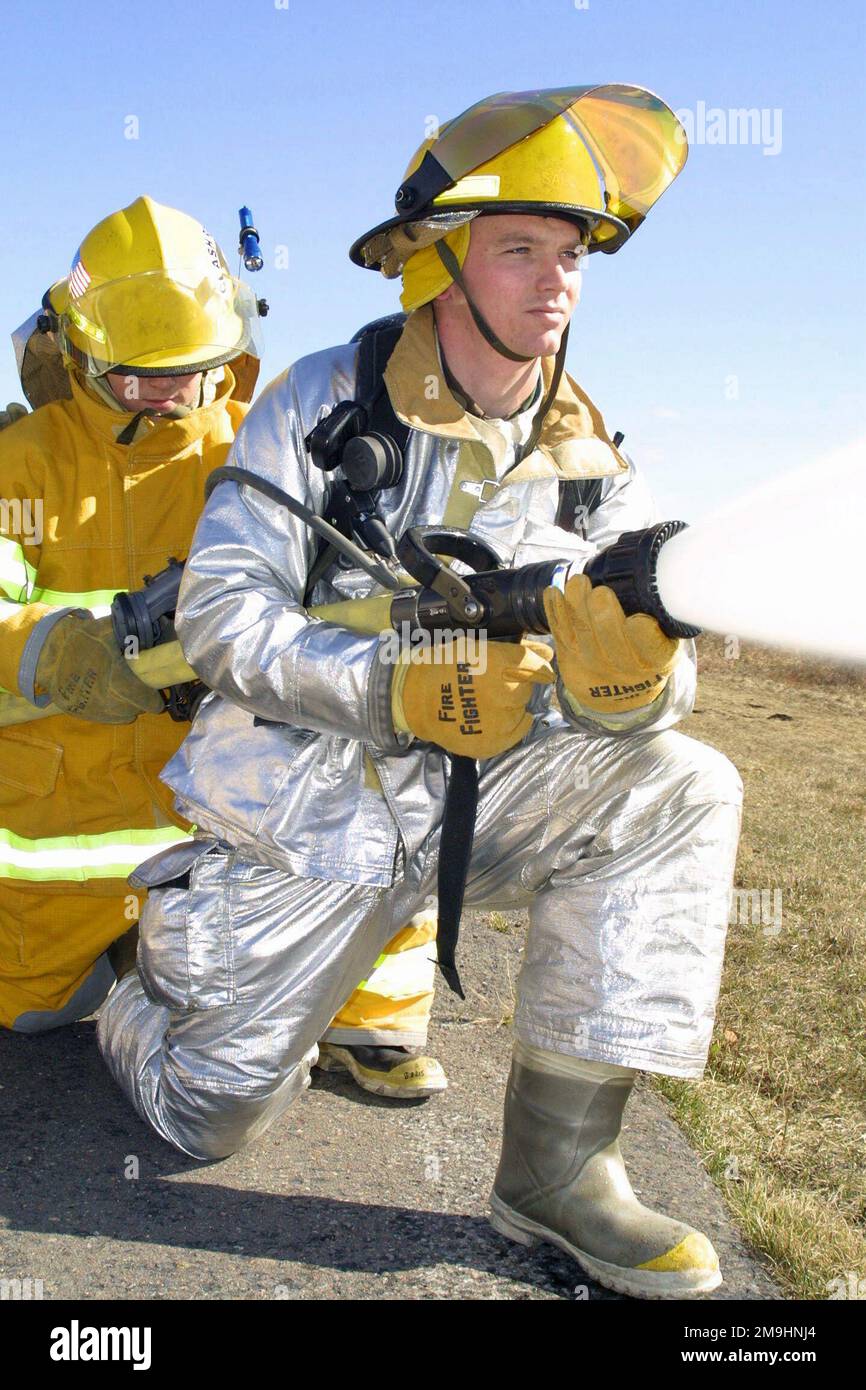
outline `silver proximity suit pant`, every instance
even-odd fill
[[[530,922],[514,1029],[523,1042],[574,1056],[684,1077],[699,1077],[706,1062],[720,980],[743,789],[736,771],[721,753],[673,731],[594,738],[551,718],[537,724],[529,741],[484,765],[466,899],[468,908],[529,908]],[[319,1037],[390,938],[434,890],[439,830],[434,831],[391,889],[296,877],[215,845],[192,864],[188,884],[152,888],[140,924],[139,971],[123,979],[101,1013],[98,1036],[109,1068],[137,1109],[164,1138],[195,1158],[224,1157],[264,1131],[307,1083]],[[463,947],[463,980],[471,985],[472,965]]]

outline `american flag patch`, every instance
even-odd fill
[[[73,266],[68,278],[68,287],[73,297],[80,298],[84,295],[90,283],[91,277],[79,258]]]

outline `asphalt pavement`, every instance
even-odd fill
[[[30,1279],[45,1299],[203,1299],[622,1300],[592,1284],[572,1260],[551,1246],[527,1250],[498,1236],[486,1222],[486,1207],[498,1157],[502,1102],[511,1048],[510,1019],[523,932],[520,916],[494,921],[480,913],[465,920],[459,957],[468,1000],[462,1002],[439,985],[429,1049],[447,1068],[450,1090],[426,1101],[394,1102],[363,1093],[344,1074],[315,1072],[313,1086],[260,1140],[225,1161],[205,1165],[186,1158],[158,1139],[134,1114],[101,1065],[92,1019],[40,1037],[0,1033],[0,1279]],[[718,1191],[659,1099],[640,1082],[626,1112],[623,1149],[633,1185],[644,1202],[703,1229],[718,1249],[725,1281],[711,1299],[775,1300],[782,1294],[733,1226]]]

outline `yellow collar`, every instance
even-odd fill
[[[439,362],[433,305],[426,304],[411,314],[386,366],[384,379],[392,405],[399,419],[409,427],[442,438],[471,441],[489,448],[486,438],[451,393]],[[628,464],[609,439],[601,414],[590,399],[567,374],[563,373],[552,405],[545,418],[536,450],[505,478],[506,484],[554,474],[564,479],[605,476],[626,471]],[[542,358],[543,391],[547,392],[553,375],[555,358]]]
[[[138,434],[134,442],[127,447],[139,457],[143,454],[153,454],[161,457],[181,452],[210,432],[216,419],[223,411],[235,388],[235,378],[227,366],[224,380],[220,384],[213,402],[193,411],[182,419],[144,416],[142,422],[145,432]],[[72,407],[78,414],[84,431],[97,435],[115,444],[119,436],[134,417],[134,413],[115,411],[91,392],[74,371],[69,372],[72,391]]]

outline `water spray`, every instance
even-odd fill
[[[807,467],[771,481],[670,538],[659,548],[655,565],[655,586],[663,607],[678,620],[720,634],[843,662],[866,663],[866,594],[864,590],[863,527],[866,516],[866,446],[858,441]]]

